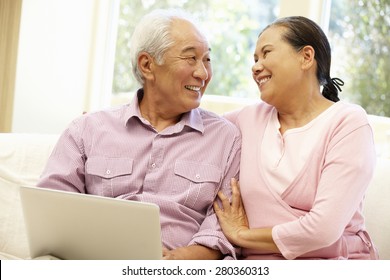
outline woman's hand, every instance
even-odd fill
[[[219,221],[221,227],[227,239],[233,244],[240,245],[240,232],[242,232],[249,229],[249,226],[243,203],[241,197],[238,180],[232,178],[231,182],[232,194],[232,202],[230,203],[227,197],[221,192],[218,193],[218,197],[221,201],[222,206],[221,208],[217,201],[214,202],[214,209]]]

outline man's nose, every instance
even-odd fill
[[[199,78],[203,80],[207,80],[209,78],[209,74],[208,69],[205,64],[201,61],[199,61],[196,66],[196,68],[194,72],[194,76]]]

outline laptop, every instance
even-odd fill
[[[20,186],[20,193],[31,257],[35,258],[48,255],[67,260],[139,260],[162,259],[161,231],[159,212],[159,207],[155,204],[76,193],[33,187]]]

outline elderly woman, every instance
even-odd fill
[[[365,228],[362,210],[364,195],[372,177],[375,163],[375,155],[372,131],[365,112],[361,107],[339,101],[338,91],[343,83],[338,78],[330,78],[331,52],[328,40],[318,25],[305,17],[286,17],[278,20],[268,26],[259,35],[254,55],[253,77],[261,93],[262,102],[225,116],[240,128],[242,135],[242,145],[240,183],[232,181],[233,198],[231,202],[220,192],[221,204],[213,204],[224,233],[230,242],[242,247],[242,257],[248,259],[377,259],[377,253]]]

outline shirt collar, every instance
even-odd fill
[[[176,129],[180,129],[180,131],[186,126],[198,131],[202,133],[204,132],[204,125],[203,120],[201,114],[201,109],[197,108],[185,113],[184,113],[180,121],[175,125]],[[133,98],[132,102],[128,106],[124,116],[125,125],[128,125],[130,119],[135,118],[142,120],[142,117],[139,106],[139,102],[142,98],[144,93],[142,88],[137,91],[137,92]]]
[[[139,100],[142,99],[143,93],[143,89],[139,89],[134,96],[130,104],[128,105],[124,115],[124,119],[125,125],[128,125],[129,120],[135,117],[140,119],[142,118],[139,107]]]

